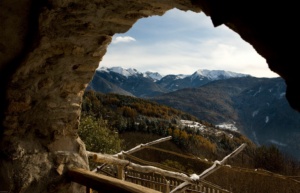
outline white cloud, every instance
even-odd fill
[[[112,40],[113,45],[114,44],[121,43],[126,43],[134,41],[136,41],[136,39],[132,37],[128,36],[119,36],[115,38]]]
[[[162,74],[190,74],[199,69],[218,70],[226,70],[239,73],[250,74],[257,77],[276,77],[278,75],[269,70],[265,59],[260,56],[249,43],[243,41],[239,35],[223,25],[216,28],[214,28],[209,18],[202,13],[185,12],[174,10],[168,12],[162,17],[155,16],[139,20],[126,34],[114,36],[112,43],[108,48],[107,52],[100,65],[109,67],[116,66],[121,66],[125,68],[135,68],[140,71],[156,71]],[[133,44],[125,44],[119,42],[132,42],[137,41]],[[134,37],[138,38],[138,42]]]

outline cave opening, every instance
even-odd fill
[[[118,33],[113,36],[111,44],[107,47],[107,52],[99,64],[98,70],[115,67],[112,71],[119,73],[123,73],[127,76],[135,72],[127,69],[136,69],[139,73],[150,72],[157,72],[163,75],[173,74],[177,75],[181,74],[185,75],[190,74],[200,69],[219,70],[226,70],[250,75],[256,77],[265,77],[269,78],[278,77],[278,75],[270,70],[264,58],[257,53],[250,44],[241,39],[239,35],[224,25],[214,28],[209,18],[202,13],[197,13],[189,11],[186,12],[175,9],[167,11],[163,16],[152,16],[148,18],[140,19],[125,33]]]
[[[164,75],[173,74],[191,74],[200,69],[217,70],[223,70],[246,74],[256,77],[278,77],[278,75],[270,70],[264,58],[259,55],[250,44],[241,39],[239,35],[224,25],[214,27],[209,18],[202,12],[198,13],[190,11],[182,11],[175,8],[168,11],[163,16],[153,16],[146,18],[139,19],[126,33],[118,33],[113,36],[112,43],[108,46],[107,51],[99,65],[98,70],[102,67],[112,67],[133,68],[140,72],[145,72],[147,71],[160,73]]]
[[[77,139],[77,129],[82,93],[97,66],[99,60],[105,51],[107,42],[112,34],[124,32],[131,26],[135,19],[145,16],[142,14],[155,15],[176,6],[181,7],[182,10],[198,10],[199,8],[188,2],[182,2],[173,4],[168,1],[160,3],[139,1],[127,3],[117,1],[85,2],[53,1],[41,10],[39,17],[39,32],[41,39],[35,46],[31,52],[25,53],[28,57],[17,63],[19,67],[8,85],[8,109],[3,114],[5,119],[4,124],[5,130],[3,138],[2,151],[7,157],[0,159],[4,167],[1,168],[1,179],[8,179],[12,190],[36,190],[35,184],[48,179],[37,189],[44,190],[57,179],[57,167],[76,164],[86,168],[85,154],[81,150],[82,144]],[[73,152],[74,158],[60,159],[60,151]],[[255,46],[264,48],[264,42],[267,46],[269,41],[262,41],[264,37],[256,37],[258,42],[263,42]],[[11,41],[19,33],[10,33],[8,37],[4,36],[5,42]],[[22,32],[23,23],[18,27],[13,26],[12,30]],[[11,5],[21,10],[25,10],[21,3]],[[24,18],[24,14],[17,11],[14,15],[18,18]],[[12,18],[11,11],[8,17],[1,15],[1,19],[6,18]],[[4,30],[11,22],[3,22]],[[19,42],[11,47],[22,46],[22,42]],[[252,30],[251,26],[245,29],[246,33]],[[140,9],[145,9],[140,17]],[[1,43],[1,52],[5,47]],[[264,54],[276,62],[271,56]],[[268,10],[279,10],[277,9],[269,9],[268,3]],[[240,27],[238,22],[236,28]],[[253,30],[257,30],[254,25]],[[286,69],[290,69],[287,65]],[[35,176],[30,178],[27,176]]]
[[[105,93],[114,93],[135,96],[135,93],[121,92],[114,90],[99,90],[95,87],[100,87],[106,84],[103,79],[97,80],[97,71],[108,71],[121,74],[128,78],[135,73],[144,73],[148,72],[159,73],[162,77],[169,74],[186,76],[191,75],[197,71],[202,69],[209,70],[221,70],[244,74],[248,74],[255,77],[277,77],[279,76],[270,70],[264,58],[259,55],[250,44],[241,39],[239,35],[224,25],[219,26],[215,28],[209,18],[202,12],[198,13],[190,11],[182,11],[175,8],[168,11],[161,16],[152,16],[140,19],[125,33],[117,33],[112,37],[112,41],[107,48],[107,51],[100,62],[98,68],[86,90],[93,90]],[[109,77],[117,80],[110,80],[118,82],[118,77]],[[96,85],[98,81],[100,86]]]
[[[107,46],[107,51],[100,62],[95,74],[88,86],[86,90],[92,90],[107,93],[114,93],[135,96],[135,93],[122,92],[115,90],[106,88],[102,90],[96,87],[106,86],[102,78],[97,81],[97,71],[109,71],[123,75],[126,77],[139,73],[145,75],[146,72],[159,73],[160,78],[166,75],[181,75],[184,77],[192,74],[199,70],[221,70],[250,75],[254,77],[278,77],[278,75],[270,70],[264,58],[259,55],[250,44],[241,39],[239,35],[224,25],[214,27],[209,18],[202,12],[198,13],[191,11],[182,11],[175,8],[168,11],[161,16],[152,16],[140,19],[125,33],[116,33],[112,38],[112,42]],[[117,79],[117,77],[109,77]],[[153,80],[158,82],[158,79]]]

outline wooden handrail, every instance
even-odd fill
[[[183,171],[175,168],[170,167],[166,165],[160,164],[159,163],[146,161],[142,159],[136,157],[129,154],[125,154],[124,152],[124,156],[127,158],[129,158],[129,159],[139,163],[141,163],[145,165],[149,165],[159,168],[166,170],[182,173],[183,173],[187,174]]]
[[[246,147],[246,143],[243,143],[236,149],[231,153],[226,156],[220,161],[216,160],[212,166],[204,171],[199,175],[194,174],[191,178],[195,180],[193,181],[200,181],[209,175],[217,170],[228,161],[228,159],[233,157],[237,155],[239,153]],[[180,192],[184,190],[187,186],[191,184],[189,181],[186,181],[184,182],[178,186],[173,190],[172,189],[171,193]]]
[[[130,154],[134,153],[143,149],[152,145],[164,142],[172,139],[172,136],[168,136],[168,137],[161,138],[151,142],[145,144],[141,144],[131,149],[126,151],[122,151],[116,154],[115,154],[111,156],[117,157],[121,155],[123,155],[123,153]],[[86,151],[88,156],[92,156],[98,153],[94,152]]]
[[[130,162],[129,160],[124,160],[124,156],[130,157],[132,159],[139,162],[147,162],[140,159],[130,155],[132,153],[140,150],[150,146],[154,144],[163,142],[171,139],[170,136],[146,144],[142,144],[125,152],[123,151],[117,154],[113,155],[105,155],[100,153],[88,152],[88,157],[93,157],[93,161],[96,162],[104,163],[102,166],[109,164],[117,165],[118,169],[118,179],[105,176],[101,175],[101,179],[99,175],[91,171],[83,171],[78,169],[69,171],[69,175],[74,178],[70,180],[83,184],[96,190],[109,186],[109,190],[113,189],[113,190],[121,193],[126,192],[130,192],[135,193],[135,191],[126,189],[125,190],[122,184],[125,182],[125,175],[124,170],[125,168],[134,170],[138,172],[147,173],[155,173],[161,175],[165,178],[168,177],[177,179],[181,180],[181,184],[177,185],[170,193],[184,192],[190,185],[202,186],[205,182],[200,183],[206,177],[221,167],[226,163],[228,159],[233,157],[242,151],[246,146],[246,144],[242,144],[235,150],[229,154],[220,161],[217,160],[213,162],[213,165],[198,175],[196,174],[188,175],[181,172],[176,172],[163,169],[159,167],[149,166],[144,166]],[[230,192],[227,190],[225,190],[210,183],[209,186],[218,191],[225,192]],[[166,187],[168,188],[167,192],[169,192],[170,185],[168,180],[166,180]],[[87,177],[91,178],[89,182],[84,181]],[[136,189],[137,193],[139,193],[141,188]],[[146,164],[154,165],[152,163],[148,162]],[[210,193],[210,189],[208,186],[208,190]],[[104,186],[99,185],[104,183]],[[111,178],[104,180],[104,178]],[[118,181],[118,183],[112,181]],[[110,182],[114,184],[108,183]]]
[[[68,179],[72,181],[80,184],[97,191],[100,193],[114,192],[121,193],[161,193],[157,191],[140,185],[139,185],[124,181],[114,178],[103,175],[90,171],[80,168],[72,168],[67,171],[67,175]]]
[[[149,149],[150,149],[166,153],[178,156],[179,157],[190,159],[191,159],[203,162],[210,164],[211,164],[213,163],[205,159],[200,158],[195,156],[191,156],[180,153],[175,152],[167,150],[162,149],[157,147],[149,146],[148,146],[144,148]]]
[[[122,160],[109,155],[104,155],[99,153],[93,155],[93,161],[96,162],[103,163],[107,163],[120,166],[125,167],[131,168],[136,171],[146,173],[154,173],[169,177],[181,179],[183,181],[188,181],[192,183],[193,181],[189,176],[183,173],[180,173],[166,170],[152,166],[145,166],[133,163],[127,160]]]
[[[131,154],[135,152],[139,151],[147,147],[160,143],[167,141],[172,139],[172,136],[166,136],[168,137],[161,138],[145,144],[141,144],[131,149],[126,151],[122,151],[118,153],[113,155],[115,157],[119,157],[119,158],[123,156],[123,154]],[[87,155],[89,156],[93,156],[93,155],[98,153],[87,151]],[[104,167],[108,164],[106,163],[105,163],[98,167],[98,169],[102,170],[100,169]],[[97,167],[95,170],[92,171],[96,172],[97,171]]]
[[[155,175],[155,178],[153,174],[148,174],[132,170],[128,170],[125,179],[130,182],[132,182],[138,184],[143,184],[143,182],[145,182],[149,184],[156,184],[162,186],[160,187],[164,187],[168,184],[165,183],[168,181],[172,181],[172,182],[177,184],[178,185],[170,184],[169,185],[170,189],[173,189],[183,182],[181,180],[174,178],[164,177],[160,175]],[[219,192],[220,193],[231,193],[231,192],[219,186],[205,180],[200,180],[202,181],[198,184],[191,184],[191,187],[186,188],[187,192],[196,192],[198,191],[196,187],[198,186],[203,188],[210,189],[212,193],[214,191],[215,193]],[[192,187],[193,186],[195,186],[195,188]],[[145,186],[148,187],[150,186]]]

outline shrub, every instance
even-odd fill
[[[81,117],[78,134],[84,142],[88,151],[103,153],[112,154],[119,152],[121,149],[121,141],[119,138],[118,133],[108,127],[106,121],[101,118],[95,118],[89,115]]]

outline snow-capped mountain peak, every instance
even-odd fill
[[[239,77],[245,77],[250,76],[250,75],[221,70],[215,70],[199,69],[191,75],[184,75],[182,74],[174,75],[175,77],[176,75],[176,79],[182,79],[186,77],[190,77],[191,81],[198,78],[203,79],[201,78],[206,78],[209,80],[216,80],[232,78]],[[162,79],[162,78],[166,76],[163,76],[157,72],[151,72],[149,71],[142,73],[133,68],[129,68],[127,69],[120,67],[113,67],[109,68],[105,67],[102,67],[97,70],[101,71],[110,72],[114,72],[122,75],[128,78],[130,76],[134,76],[141,75],[145,77],[153,79],[154,81],[158,81]]]
[[[100,67],[102,68],[98,68],[98,71],[109,72],[114,72],[124,76],[128,78],[129,76],[133,76],[142,75],[143,77],[150,78],[155,81],[157,81],[164,77],[163,76],[157,72],[151,72],[149,71],[142,73],[137,70],[133,68],[129,68],[127,69],[120,67],[113,67],[109,68],[105,67]]]
[[[156,81],[160,80],[163,76],[157,72],[152,72],[148,71],[143,74],[144,76],[145,77],[149,77],[153,79],[155,81]]]
[[[213,70],[199,69],[190,76],[190,77],[192,80],[198,77],[205,77],[211,80],[228,79],[228,78],[243,77],[250,76],[250,75],[238,73],[228,71],[220,70]]]
[[[109,68],[105,67],[102,67],[97,70],[102,71],[109,72],[114,72],[122,75],[126,77],[133,76],[140,74],[142,73],[139,72],[135,69],[131,68],[125,69],[121,67],[113,67]]]

